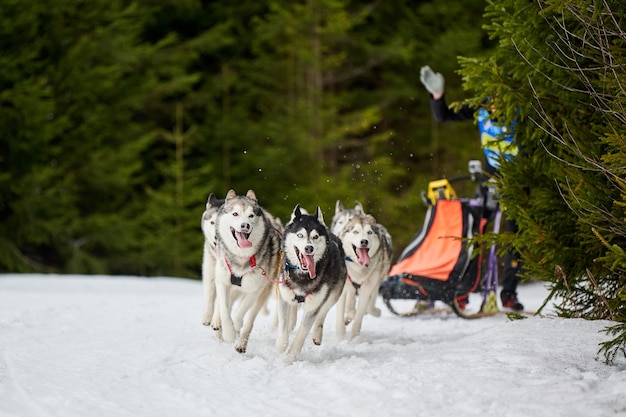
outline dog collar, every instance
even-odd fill
[[[285,266],[284,270],[286,271],[294,269],[299,269],[301,268],[297,265],[291,264],[289,262],[285,262]]]

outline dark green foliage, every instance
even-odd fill
[[[254,188],[262,204],[285,221],[297,202],[310,209],[320,205],[329,222],[338,198],[348,206],[358,199],[392,232],[398,253],[422,223],[423,210],[419,195],[429,180],[464,171],[468,159],[480,156],[473,125],[439,126],[432,123],[427,94],[418,81],[419,67],[427,63],[446,74],[449,96],[462,99],[455,55],[480,53],[488,44],[479,25],[485,1],[359,2],[344,0],[314,0],[303,2],[162,1],[154,2],[55,0],[43,3],[32,0],[5,0],[0,8],[0,229],[0,271],[199,276],[202,242],[199,221],[209,192],[223,197],[230,187],[241,193]]]
[[[555,1],[530,2],[519,0],[490,1],[486,13],[489,22],[486,27],[492,39],[498,43],[495,53],[486,58],[462,58],[465,86],[476,94],[470,102],[479,103],[485,95],[492,97],[490,104],[497,104],[497,116],[506,120],[518,119],[516,139],[523,149],[523,156],[503,166],[501,179],[503,203],[509,216],[519,221],[520,231],[516,236],[501,237],[500,243],[514,245],[523,254],[526,277],[551,282],[553,296],[561,300],[559,311],[563,316],[626,321],[624,298],[626,264],[623,249],[626,245],[625,207],[626,191],[626,158],[623,87],[626,77],[623,64],[626,59],[623,2]],[[623,325],[608,334],[622,334],[602,347],[607,360],[612,360],[616,351],[624,352]]]
[[[170,180],[159,167],[162,162],[173,167],[174,153],[170,144],[163,146],[157,133],[163,124],[171,128],[177,97],[188,92],[199,77],[185,67],[194,57],[176,37],[167,34],[153,43],[144,42],[142,34],[151,10],[123,2],[54,2],[42,7],[36,2],[3,2],[1,18],[4,31],[1,38],[7,52],[2,55],[0,128],[2,135],[2,165],[0,220],[6,232],[1,235],[0,265],[7,271],[42,271],[100,273],[183,273],[184,268],[156,266],[172,255],[155,260],[159,254],[144,253],[145,243],[165,240],[172,246],[171,231],[165,228],[165,234],[153,233],[163,225],[148,222],[152,187],[164,187]],[[146,225],[152,226],[150,241],[144,239]],[[195,267],[197,260],[187,258],[187,267]]]

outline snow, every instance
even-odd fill
[[[598,344],[608,338],[602,331],[611,322],[556,318],[552,315],[511,321],[504,315],[467,321],[449,314],[406,319],[391,315],[378,299],[378,306],[384,311],[380,318],[366,316],[361,335],[353,341],[338,341],[334,335],[334,308],[328,315],[322,346],[314,346],[309,337],[297,361],[289,362],[274,347],[276,333],[271,312],[258,318],[245,354],[237,353],[231,344],[217,340],[214,331],[201,325],[202,295],[201,282],[184,279],[96,276],[24,275],[0,274],[0,416],[118,417],[129,416],[225,416],[232,417],[265,416],[319,416],[400,417],[407,416],[587,417],[626,416],[626,363],[622,360],[610,367],[597,358]],[[520,286],[520,299],[530,309],[539,308],[548,292],[539,282]]]

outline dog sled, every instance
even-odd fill
[[[422,227],[402,252],[398,260],[392,267],[386,280],[381,284],[379,292],[385,304],[392,314],[407,316],[453,310],[458,316],[469,319],[499,314],[497,302],[498,266],[495,245],[490,248],[485,260],[480,244],[473,237],[484,234],[489,223],[494,233],[499,233],[501,214],[494,187],[482,170],[481,161],[469,161],[469,175],[429,182],[428,191],[422,193],[422,198],[428,207]],[[456,182],[469,180],[477,184],[475,197],[471,198],[458,198],[453,186]],[[475,303],[468,304],[471,293],[483,293],[479,309]]]

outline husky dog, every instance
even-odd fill
[[[296,306],[301,305],[303,310],[301,322],[294,339],[287,353],[289,357],[294,358],[300,353],[307,336],[313,327],[313,344],[320,345],[322,341],[323,324],[329,310],[338,300],[345,284],[346,271],[345,256],[340,241],[324,224],[322,213],[318,206],[315,215],[303,215],[300,206],[296,205],[289,223],[285,226],[284,243],[285,271],[284,278],[279,282],[278,323],[278,334],[276,345],[281,353],[287,348],[292,315],[296,313]]]
[[[332,222],[331,230],[338,236],[342,235],[343,230],[350,219],[356,216],[362,216],[366,215],[363,206],[359,201],[355,202],[354,208],[345,208],[338,199],[335,206],[335,213]],[[356,314],[356,298],[348,294],[345,305],[346,314],[345,319],[345,324],[349,324]],[[381,233],[382,240],[381,244],[390,251],[392,247],[392,238],[384,226],[377,224],[377,228]],[[375,307],[376,295],[371,300],[370,308],[367,311],[367,313],[377,317],[381,314],[381,310]],[[356,285],[352,282],[352,286]],[[348,265],[351,263],[348,260]]]
[[[357,201],[353,209],[346,209],[343,205],[340,200],[336,200],[335,213],[332,220],[331,225],[331,232],[338,236],[349,220],[353,217],[357,215],[362,215],[366,214],[364,211],[362,204]]]
[[[201,228],[205,238],[203,251],[202,270],[202,279],[204,299],[204,306],[203,323],[206,327],[212,324],[214,329],[218,329],[220,325],[219,320],[219,315],[215,306],[216,293],[215,280],[216,250],[216,227],[215,227],[218,210],[224,203],[224,199],[218,199],[212,192],[207,199],[206,208],[201,217]]]
[[[233,342],[240,331],[239,337],[235,344],[236,351],[246,352],[248,340],[256,317],[267,301],[272,287],[271,283],[275,282],[278,274],[282,244],[279,231],[274,228],[274,221],[259,205],[254,191],[249,190],[245,196],[238,196],[232,188],[227,194],[224,203],[219,209],[216,221],[216,246],[217,252],[215,274],[216,291],[223,338],[229,342]],[[235,287],[239,289],[240,294],[237,306],[231,316],[231,292]]]
[[[356,215],[363,215],[367,214],[364,210],[362,204],[357,201],[353,209],[348,209],[344,207],[340,200],[336,200],[335,213],[331,223],[331,232],[338,236],[349,220]],[[381,230],[388,246],[392,248],[392,239],[386,228],[379,224]]]
[[[355,338],[360,334],[363,318],[366,313],[379,317],[381,311],[374,306],[380,285],[388,273],[391,266],[392,251],[382,227],[376,221],[374,217],[368,214],[360,214],[351,218],[343,228],[339,236],[346,256],[346,263],[348,274],[348,281],[337,304],[337,310],[336,333],[338,337],[343,337],[346,331],[345,326],[353,319],[350,338]]]

